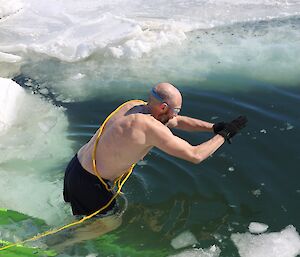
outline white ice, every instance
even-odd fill
[[[192,245],[196,244],[198,242],[195,236],[189,231],[185,231],[180,234],[173,239],[172,238],[171,244],[174,249],[178,249]]]
[[[4,8],[5,18],[0,20],[0,76],[12,78],[20,73],[39,82],[42,92],[51,92],[59,102],[84,101],[89,98],[98,97],[108,98],[106,94],[116,90],[126,98],[132,97],[133,85],[145,81],[138,87],[151,86],[159,81],[171,81],[175,83],[185,81],[197,85],[215,74],[229,74],[236,73],[249,79],[271,82],[280,85],[299,85],[300,47],[299,43],[300,33],[296,24],[293,29],[293,21],[287,23],[281,22],[269,24],[257,23],[248,27],[239,22],[245,22],[261,20],[269,20],[276,17],[291,17],[300,13],[300,2],[281,0],[238,0],[216,0],[206,1],[184,0],[173,1],[171,5],[169,0],[138,1],[120,0],[106,0],[102,1],[90,0],[84,2],[69,0],[61,1],[31,0],[27,1],[15,0],[8,1],[0,0]],[[248,86],[238,81],[224,85],[224,90],[239,89],[244,90]],[[202,87],[215,88],[211,83],[201,83]]]
[[[23,58],[17,55],[9,54],[1,52],[0,53],[0,64],[1,62],[8,63],[16,63],[21,61],[22,59]]]
[[[185,250],[177,254],[168,257],[217,257],[219,256],[221,251],[220,250],[217,246],[214,245],[207,249],[193,249]]]
[[[19,211],[26,214],[44,219],[46,222],[51,223],[61,220],[61,217],[66,217],[64,210],[62,196],[62,183],[58,181],[57,175],[64,172],[59,167],[69,159],[73,152],[71,147],[72,143],[67,137],[66,131],[68,126],[68,122],[63,109],[53,105],[45,100],[42,100],[39,96],[28,93],[16,83],[11,80],[0,78],[0,149],[1,153],[0,158],[0,193],[2,196],[0,202],[0,207]]]
[[[25,90],[16,83],[10,79],[0,78],[0,133],[10,127],[17,120],[17,116],[21,108],[22,107],[18,104],[25,96],[26,95]]]
[[[248,225],[250,226],[248,227],[250,232],[253,233],[257,233],[255,234],[262,233],[263,233],[267,231],[268,227],[268,225],[261,223],[256,222],[252,222]]]
[[[0,21],[0,51],[11,53],[20,51],[24,53],[32,51],[41,53],[67,61],[77,61],[90,56],[93,52],[101,50],[105,54],[110,54],[114,57],[138,58],[156,49],[169,44],[180,44],[186,37],[186,32],[202,28],[210,28],[215,26],[232,24],[236,22],[265,19],[269,19],[273,17],[282,17],[295,15],[300,13],[300,3],[296,1],[276,0],[259,0],[236,1],[228,0],[221,1],[215,0],[209,1],[181,0],[170,3],[170,0],[157,0],[149,1],[143,0],[131,1],[109,0],[101,1],[89,0],[84,2],[68,0],[62,1],[31,0],[22,2],[18,0],[0,0],[0,17],[6,17],[4,21]]]
[[[18,0],[8,1],[4,0],[0,0],[0,19],[2,19],[16,13],[22,9],[23,5],[22,1]]]
[[[279,232],[275,232],[255,235],[248,233],[237,233],[231,235],[231,239],[236,246],[241,257],[295,257],[300,254],[300,237],[294,226],[291,225],[286,227],[286,228]]]

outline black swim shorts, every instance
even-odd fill
[[[81,165],[78,159],[77,155],[75,155],[68,165],[65,172],[64,181],[64,187],[63,194],[65,202],[69,202],[71,204],[73,215],[89,215],[93,213],[98,210],[109,202],[113,196],[112,192],[106,190],[106,189],[97,176],[94,175],[85,170]],[[98,214],[106,214],[117,206],[115,199],[108,207]],[[108,181],[104,179],[105,182],[108,183]]]

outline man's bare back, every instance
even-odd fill
[[[97,146],[96,158],[97,162],[97,169],[99,172],[101,177],[112,181],[127,171],[131,165],[139,161],[149,152],[152,147],[146,144],[146,131],[148,122],[158,122],[149,114],[145,113],[145,105],[138,101],[128,103],[119,110],[108,122],[103,131]],[[97,131],[90,141],[81,148],[78,153],[78,158],[82,166],[89,172],[95,175],[92,166],[92,154],[98,131]]]

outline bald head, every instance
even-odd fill
[[[154,87],[151,91],[149,97],[148,103],[147,105],[152,116],[164,124],[166,124],[169,120],[178,115],[181,108],[182,102],[182,98],[181,94],[178,89],[169,83],[160,83]]]
[[[165,101],[173,106],[181,106],[182,98],[180,91],[174,86],[172,84],[163,82],[165,83],[160,83],[158,84],[153,88],[159,97]],[[150,93],[150,101],[153,100],[153,97]]]

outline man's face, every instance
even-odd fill
[[[172,119],[177,116],[181,108],[181,100],[180,103],[172,103],[172,106],[171,104],[163,103],[160,107],[160,111],[157,116],[156,119],[158,120],[165,125],[166,124],[168,123],[170,119]]]
[[[161,113],[163,114],[159,114],[157,118],[161,123],[165,125],[166,124],[167,124],[169,120],[173,118],[174,117],[171,117],[167,114]]]

